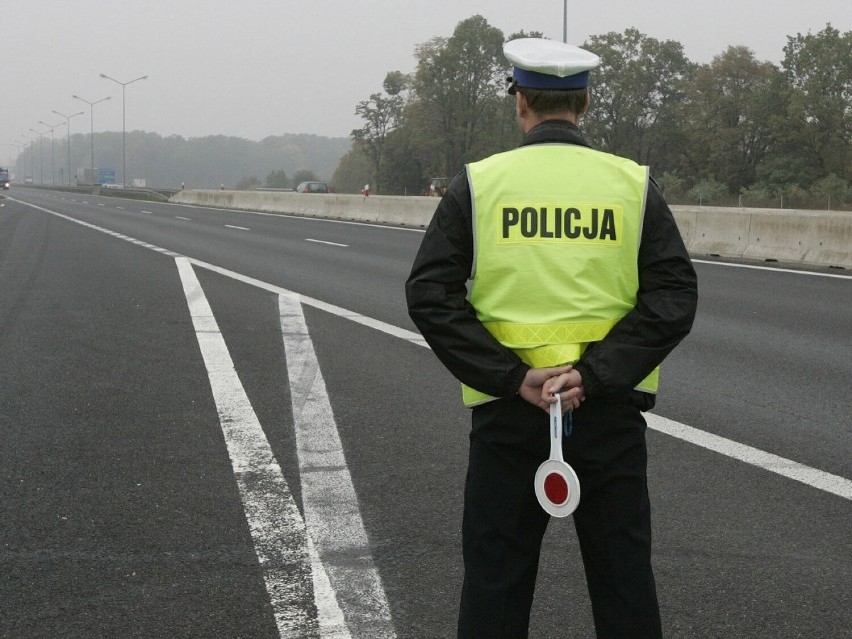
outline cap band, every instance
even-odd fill
[[[518,86],[535,89],[565,90],[586,88],[589,83],[589,71],[584,71],[574,75],[563,77],[526,70],[516,66],[513,71],[513,77]]]

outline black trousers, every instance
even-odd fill
[[[549,517],[540,507],[533,492],[536,469],[549,455],[548,414],[517,397],[492,401],[473,409],[463,526],[463,549],[465,570],[457,637],[468,639],[511,639],[527,637],[541,545]],[[589,398],[573,415],[573,434],[563,441],[564,457],[580,478],[581,502],[573,516],[585,569],[597,636],[608,639],[624,638],[639,639],[662,637],[655,583],[651,565],[651,528],[646,476],[647,456],[645,441],[646,424],[638,408],[628,403],[618,404]]]

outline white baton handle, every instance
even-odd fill
[[[551,444],[550,451],[550,458],[564,463],[562,448],[562,422],[561,399],[559,393],[554,394],[557,402],[550,404],[550,409],[551,433],[550,440]]]

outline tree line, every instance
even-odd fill
[[[670,202],[808,208],[852,208],[852,31],[841,33],[829,24],[821,32],[788,36],[780,66],[759,59],[745,46],[730,46],[706,65],[688,60],[681,43],[673,40],[660,41],[634,29],[592,36],[581,46],[601,56],[602,65],[591,73],[591,108],[580,125],[591,146],[648,164]],[[436,37],[415,48],[416,67],[413,73],[389,72],[381,89],[357,104],[355,111],[365,124],[352,132],[353,148],[341,161],[332,180],[339,191],[359,191],[366,175],[374,192],[388,194],[423,194],[432,178],[450,178],[467,163],[516,146],[521,138],[514,116],[514,99],[506,95],[506,78],[512,71],[502,54],[503,42],[519,37],[542,37],[537,33],[505,35],[479,14],[460,22],[450,37]]]
[[[163,137],[156,133],[133,131],[127,133],[127,181],[129,185],[134,178],[144,178],[147,186],[178,188],[183,184],[188,188],[250,188],[263,185],[280,188],[292,188],[301,181],[326,179],[332,175],[341,158],[351,147],[351,141],[346,138],[333,138],[304,134],[288,134],[267,137],[260,141],[221,135],[214,135],[188,139],[177,135]],[[57,136],[52,145],[49,135],[23,149],[16,161],[16,171],[19,183],[29,176],[38,184],[68,184],[68,145],[65,137]],[[123,152],[121,132],[95,132],[94,137],[94,167],[115,169],[118,182],[122,179]],[[71,161],[71,184],[75,183],[77,167],[87,168],[92,165],[92,139],[89,134],[73,134],[70,141]]]

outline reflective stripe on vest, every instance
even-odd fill
[[[547,367],[576,362],[590,342],[599,341],[634,307],[638,288],[638,254],[648,177],[647,168],[625,159],[571,144],[529,145],[467,165],[473,208],[474,260],[469,297],[480,321],[501,342],[532,367]],[[471,406],[494,398],[463,386],[464,404]],[[654,371],[636,387],[647,392],[657,392],[658,371]]]

